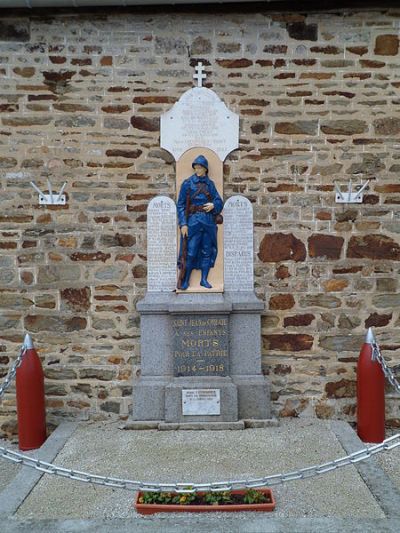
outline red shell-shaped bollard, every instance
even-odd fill
[[[363,442],[378,443],[382,442],[385,438],[385,378],[380,362],[372,359],[374,337],[371,328],[368,332],[366,340],[362,347],[359,358],[357,368],[357,431],[358,435]]]
[[[19,449],[25,451],[38,448],[46,441],[45,399],[44,386],[44,377],[41,362],[30,338],[28,334],[25,338],[25,346],[27,350],[16,373],[16,387]]]

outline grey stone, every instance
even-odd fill
[[[14,316],[4,315],[6,314],[2,313],[0,315],[0,329],[4,330],[14,328],[19,329],[20,321],[20,317]]]
[[[2,269],[4,268],[0,269],[0,281],[3,283],[8,284],[12,282],[14,280],[15,276],[15,271],[8,269]]]
[[[72,281],[79,280],[80,276],[80,267],[77,265],[40,265],[38,271],[38,284],[50,284],[67,281]]]
[[[73,115],[69,116],[63,117],[55,121],[55,127],[66,127],[68,128],[73,127],[93,127],[96,123],[96,119],[92,118],[88,116],[80,115]]]
[[[383,295],[378,295],[373,297],[372,300],[372,304],[376,306],[378,308],[390,308],[388,307],[398,308],[400,305],[400,294],[381,294]]]

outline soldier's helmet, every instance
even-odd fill
[[[203,166],[208,172],[208,162],[206,158],[202,155],[198,155],[200,156],[196,157],[192,164],[192,168],[194,168],[195,165],[199,165]]]

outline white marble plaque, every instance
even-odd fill
[[[228,154],[239,146],[239,116],[228,109],[215,92],[204,87],[196,87],[185,92],[176,104],[167,112],[161,116],[161,147],[168,151],[178,160],[184,152],[191,148],[198,147],[204,147],[213,150],[223,162]]]
[[[184,389],[182,392],[182,415],[220,415],[220,389]]]
[[[147,239],[148,291],[153,292],[166,292],[176,290],[177,274],[177,259],[176,255],[177,245],[177,223],[176,206],[173,200],[165,196],[157,196],[150,201],[147,211]]]
[[[229,198],[225,203],[223,212],[224,220],[224,287],[226,291],[254,291],[253,253],[253,209],[250,201],[242,195],[236,195]]]

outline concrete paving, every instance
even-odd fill
[[[144,517],[137,514],[133,507],[134,494],[126,491],[85,484],[53,476],[34,473],[38,478],[32,481],[32,469],[23,467],[0,494],[0,519],[6,532],[59,531],[65,532],[88,531],[178,531],[329,532],[344,531],[383,532],[400,530],[400,486],[397,474],[400,470],[400,448],[385,453],[390,459],[371,459],[311,479],[294,481],[272,488],[278,505],[273,513],[160,514]],[[281,420],[278,427],[229,431],[135,431],[121,430],[116,422],[102,422],[61,425],[38,453],[43,459],[61,466],[104,475],[149,481],[189,483],[250,478],[290,471],[339,458],[365,446],[347,423],[301,418]],[[0,463],[0,476],[3,471],[4,458]]]

